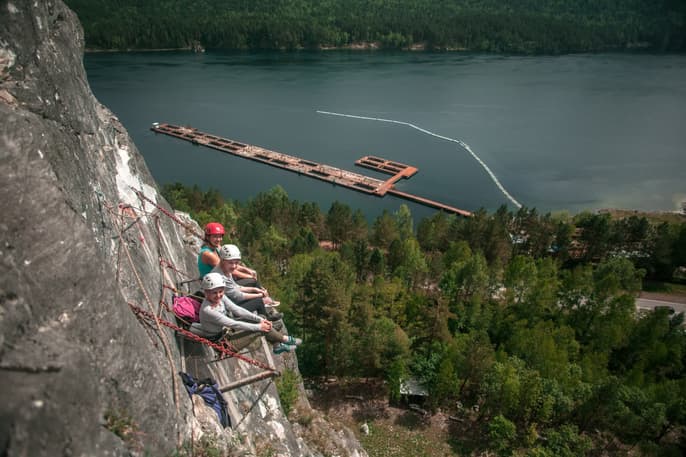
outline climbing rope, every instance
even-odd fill
[[[180,403],[178,382],[175,375],[177,371],[171,356],[171,349],[165,335],[161,330],[159,319],[155,314],[149,313],[153,316],[155,325],[158,332],[159,337],[162,342],[170,367],[172,375],[172,380],[175,404],[177,417],[180,417]],[[113,218],[115,227],[119,230],[119,246],[123,247],[130,266],[138,285],[151,311],[153,310],[153,305],[140,277],[136,269],[127,243],[123,242],[124,232],[121,226],[116,225],[116,218]],[[180,431],[177,437],[177,441],[181,440]],[[142,237],[142,231],[140,227],[139,228]],[[116,276],[119,277],[119,271]],[[111,213],[113,211],[110,207]]]
[[[173,294],[188,296],[198,300],[203,301],[205,297],[198,295],[197,295],[190,293],[185,293],[182,291],[172,286],[163,283],[162,288],[170,290]]]
[[[160,257],[159,261],[161,266],[165,267],[187,278],[189,278],[193,280],[199,280],[198,276],[193,276],[179,269],[171,262],[161,257]],[[188,281],[191,282],[193,281]]]
[[[203,344],[207,344],[216,349],[226,356],[234,357],[256,366],[263,368],[266,370],[276,371],[275,369],[263,363],[241,355],[225,346],[214,343],[178,326],[170,323],[154,313],[145,311],[137,307],[141,313],[140,313],[157,325],[159,324],[174,329],[185,336],[189,339]],[[134,266],[133,261],[126,243],[121,243],[123,232],[120,232],[120,245],[124,246],[124,249],[135,277],[149,306],[152,311],[152,303]],[[178,289],[167,285],[163,283],[162,287],[173,291],[179,293]],[[160,259],[160,265],[173,266],[170,262],[164,259]],[[170,307],[162,300],[160,300],[160,305],[167,309]],[[136,190],[133,190],[140,196],[149,201],[149,199]],[[174,267],[174,271],[181,271]],[[129,304],[132,307],[137,305]],[[128,209],[133,209],[129,205]]]
[[[174,271],[177,280],[181,276],[191,279],[181,283],[188,283],[199,279],[179,269],[163,255],[163,246],[167,246],[160,225],[160,219],[158,215],[138,208],[138,212],[154,217],[158,240],[157,247],[161,276],[160,281],[162,285],[158,313],[153,312],[153,306],[135,266],[128,246],[123,237],[124,233],[134,226],[138,227],[140,243],[145,242],[141,225],[141,215],[136,213],[136,208],[130,205],[119,205],[119,211],[112,218],[119,231],[119,239],[117,269],[117,278],[119,279],[121,265],[120,261],[122,246],[128,260],[132,271],[146,301],[149,312],[128,301],[129,306],[147,331],[155,330],[162,342],[173,373],[172,378],[177,415],[180,415],[178,387],[170,347],[161,326],[172,329],[178,334],[189,340],[211,347],[218,352],[217,362],[229,357],[235,358],[271,373],[275,376],[281,375],[276,369],[267,364],[242,355],[223,337],[220,342],[215,342],[197,335],[160,317],[163,311],[171,312],[178,318],[171,308],[164,300],[164,289],[172,290],[176,294],[180,293],[177,288],[169,286],[164,283],[175,282],[169,275],[168,270]],[[136,189],[131,189],[139,198],[144,209],[146,201],[179,225],[200,238],[203,238],[191,226],[183,222],[177,217],[148,198]],[[123,229],[126,217],[130,217],[134,220]],[[177,440],[180,444],[181,437],[180,431]],[[114,209],[108,208],[112,213]],[[120,219],[120,224],[115,223]],[[188,325],[186,321],[180,320]]]
[[[166,209],[162,207],[147,197],[140,191],[132,187],[130,188],[140,199],[148,202],[154,206],[161,212],[167,216],[181,226],[186,229],[199,238],[201,239],[205,236],[195,231],[194,227],[189,224],[185,223],[172,213]]]

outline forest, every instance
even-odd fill
[[[661,219],[638,214],[582,213],[574,216],[543,214],[525,207],[513,213],[504,206],[491,214],[481,209],[468,219],[438,212],[416,224],[408,207],[402,204],[395,213],[385,212],[369,223],[361,212],[335,201],[326,213],[316,203],[292,201],[279,185],[244,203],[226,200],[218,191],[167,183],[162,192],[173,207],[190,213],[201,224],[217,220],[227,227],[226,241],[240,245],[245,262],[257,269],[272,295],[280,299],[289,331],[305,338],[297,357],[304,377],[338,376],[385,379],[395,400],[402,379],[416,378],[430,393],[424,407],[465,417],[478,440],[466,444],[464,435],[451,436],[452,447],[507,456],[558,457],[616,455],[682,456],[686,450],[686,337],[683,314],[666,309],[638,313],[634,304],[637,293],[651,283],[680,287],[686,264],[686,217],[675,214]]]
[[[211,49],[238,50],[280,50],[345,48],[372,43],[380,49],[417,49],[505,53],[547,53],[551,54],[636,49],[673,52],[686,50],[686,3],[682,0],[369,0],[165,0],[150,1],[130,0],[66,0],[67,5],[76,12],[84,28],[87,48],[107,50],[162,49],[185,49],[195,46]]]

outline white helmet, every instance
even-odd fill
[[[239,249],[236,245],[230,244],[226,244],[221,247],[219,253],[219,257],[223,260],[232,260],[241,259],[241,254]]]
[[[210,290],[225,286],[224,280],[221,274],[215,272],[213,273],[209,273],[205,275],[202,281],[202,286],[204,290]]]

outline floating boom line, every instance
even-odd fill
[[[420,127],[414,124],[407,122],[389,119],[371,117],[347,114],[326,111],[320,110],[315,111],[320,114],[367,120],[405,125],[431,136],[448,141],[456,143],[469,152],[474,159],[481,165],[501,192],[518,208],[522,208],[522,204],[517,201],[504,187],[492,171],[483,161],[471,148],[468,144],[460,140],[440,135]]]

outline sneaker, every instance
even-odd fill
[[[267,318],[270,321],[278,321],[282,319],[283,315],[283,313],[275,312],[268,315]]]
[[[291,346],[284,343],[280,343],[277,345],[273,346],[273,353],[277,355],[281,354],[285,352],[291,352],[296,348],[293,346]]]
[[[289,345],[294,346],[300,346],[298,345],[302,344],[302,339],[289,335],[287,336],[288,340],[283,343]]]

